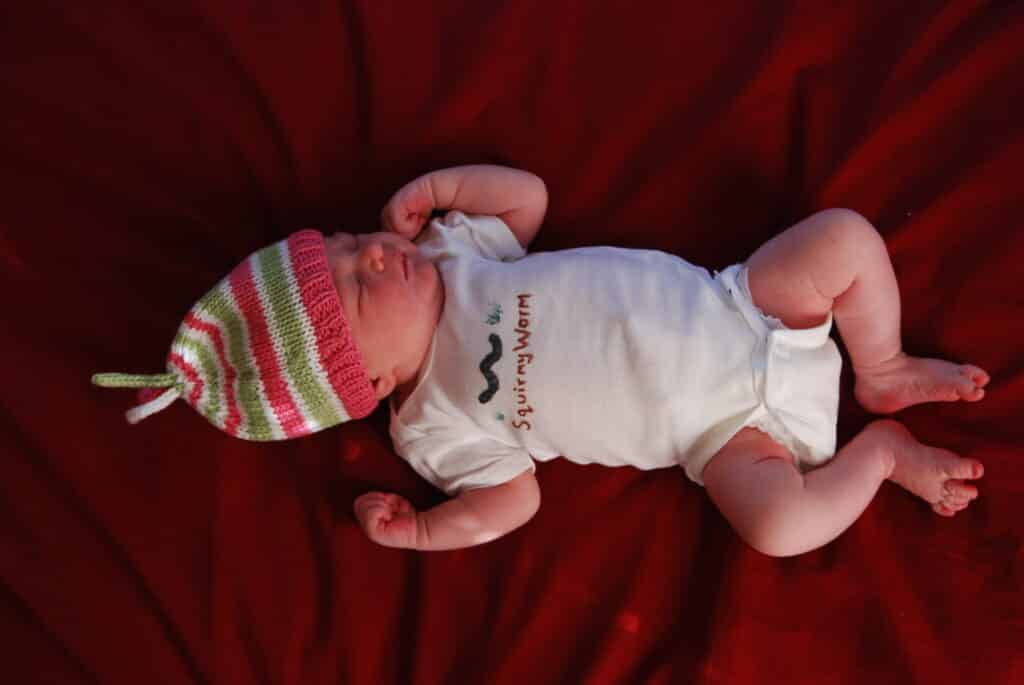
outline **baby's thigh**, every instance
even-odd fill
[[[794,329],[809,328],[823,323],[832,308],[835,297],[847,289],[856,275],[861,233],[875,231],[861,216],[849,210],[835,209],[818,212],[762,244],[746,262],[749,290],[754,304],[765,313],[779,319],[787,326]]]
[[[796,460],[793,454],[784,446],[762,430],[747,425],[739,431],[712,457],[705,469],[705,475],[713,462],[719,458],[719,467],[739,457],[746,458],[753,455],[755,460],[770,458],[780,459],[796,467]]]
[[[767,460],[774,460],[784,464],[797,471],[797,461],[792,452],[765,432],[752,426],[747,426],[738,431],[720,450],[713,455],[704,468],[701,477],[708,492],[714,497],[715,491],[728,488],[727,483],[745,479],[737,477],[750,472],[749,466]]]
[[[795,459],[789,451],[763,432],[749,427],[740,431],[709,461],[702,474],[707,493],[719,510],[741,537],[757,549],[764,551],[780,519],[772,513],[788,508],[786,501],[802,489],[802,478],[795,464]]]

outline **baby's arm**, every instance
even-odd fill
[[[526,523],[536,513],[540,503],[540,491],[533,472],[526,472],[502,485],[467,491],[448,501],[423,512],[418,512],[403,498],[397,495],[372,492],[356,498],[354,505],[355,514],[367,536],[383,546],[424,550],[449,550],[477,545],[496,539]]]
[[[526,249],[539,229],[547,209],[547,191],[543,182],[538,176],[522,170],[493,165],[469,165],[444,169],[428,173],[412,181],[396,192],[382,211],[382,224],[384,228],[411,239],[417,235],[435,209],[456,209],[469,214],[485,214],[497,216],[507,224],[522,246]]]

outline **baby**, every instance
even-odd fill
[[[940,515],[952,516],[976,497],[982,464],[920,443],[896,420],[878,419],[836,451],[840,355],[829,333],[834,318],[856,373],[855,397],[866,410],[885,415],[924,401],[980,401],[990,377],[977,367],[908,356],[901,349],[898,287],[883,240],[865,218],[840,208],[817,213],[766,242],[746,261],[714,275],[663,252],[602,247],[525,254],[546,215],[547,195],[543,182],[529,172],[476,164],[428,173],[402,187],[382,210],[383,233],[329,236],[307,230],[254,254],[191,310],[172,345],[167,374],[155,376],[96,375],[98,385],[166,388],[146,391],[128,419],[136,421],[182,396],[218,426],[239,437],[279,440],[370,414],[379,399],[390,398],[391,435],[397,454],[452,499],[423,512],[398,495],[370,492],[355,499],[355,516],[368,537],[381,545],[424,550],[455,549],[491,541],[528,522],[541,504],[533,461],[563,456],[573,461],[648,469],[678,465],[706,491],[743,540],[766,555],[795,555],[827,544],[855,521],[887,478],[922,498]]]

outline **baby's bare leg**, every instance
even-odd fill
[[[765,434],[750,427],[739,432],[709,463],[702,474],[709,495],[740,536],[758,551],[774,556],[791,556],[817,548],[836,538],[862,514],[884,480],[890,479],[929,502],[937,513],[951,517],[977,496],[977,489],[963,481],[981,477],[982,465],[974,460],[961,458],[951,452],[922,445],[900,424],[889,419],[872,422],[825,465],[801,475],[788,451]]]
[[[911,405],[930,401],[981,400],[990,377],[977,366],[955,364],[941,360],[910,357],[903,352],[900,336],[900,299],[897,283],[883,238],[863,217],[849,210],[836,209],[820,212],[799,223],[764,244],[747,260],[748,280],[753,301],[763,311],[782,320],[789,328],[806,328],[822,323],[831,310],[856,373],[856,398],[867,410],[879,413],[891,413]]]
[[[750,291],[755,305],[793,329],[820,325],[832,312],[857,375],[855,395],[867,410],[886,414],[923,401],[981,400],[989,375],[974,366],[906,356],[900,341],[900,303],[897,283],[883,240],[867,221],[849,210],[829,210],[817,214],[781,233],[756,251],[747,262]],[[767,435],[751,428],[741,430],[708,464],[703,474],[708,493],[740,535],[757,549],[770,555],[787,556],[814,549],[835,538],[861,515],[884,480],[890,479],[928,502],[936,513],[951,517],[977,496],[977,489],[964,481],[982,477],[981,463],[918,442],[903,425],[887,419],[871,423],[826,464],[802,475],[789,452]]]

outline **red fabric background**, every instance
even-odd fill
[[[1019,283],[1024,256],[1024,7],[1012,2],[851,3],[717,3],[437,0],[430,2],[17,2],[0,11],[0,231],[3,379],[0,390],[0,621],[4,681],[15,683],[745,683],[1024,683],[1022,400],[1024,396],[1024,304]],[[906,349],[980,364],[994,376],[984,403],[919,406],[900,415],[920,439],[983,459],[987,468],[980,500],[953,520],[941,519],[910,495],[887,483],[862,519],[833,544],[799,558],[772,561],[743,546],[700,490],[679,472],[585,467],[558,460],[538,467],[544,502],[538,516],[520,531],[478,549],[428,554],[380,549],[364,539],[350,513],[353,497],[371,488],[398,491],[425,507],[441,498],[390,452],[384,415],[289,444],[251,445],[219,434],[181,403],[134,428],[122,422],[132,394],[90,387],[94,370],[160,371],[175,328],[190,304],[248,252],[304,226],[367,231],[390,193],[421,171],[469,161],[503,163],[533,170],[547,181],[552,204],[535,249],[601,244],[660,248],[713,269],[745,257],[764,240],[820,207],[847,206],[866,214],[887,238],[902,287]],[[840,439],[847,439],[870,419],[856,407],[845,372]]]

